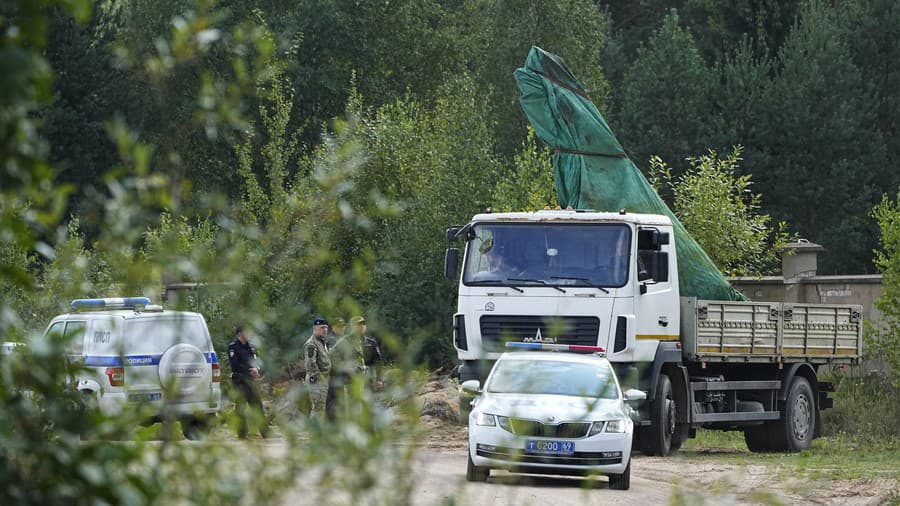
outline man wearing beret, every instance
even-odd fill
[[[320,419],[324,416],[330,376],[332,366],[327,341],[328,323],[323,317],[315,317],[312,323],[312,335],[305,345],[305,354],[306,382],[309,387],[311,404],[310,417]]]

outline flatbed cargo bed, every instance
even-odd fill
[[[688,361],[703,362],[782,363],[805,362],[817,364],[855,364],[859,362],[862,342],[862,306],[856,305],[803,304],[798,303],[714,301],[683,297],[681,301],[681,326],[680,333],[684,356]]]

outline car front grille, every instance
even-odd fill
[[[539,341],[562,344],[571,344],[592,346],[597,345],[600,325],[599,317],[589,316],[536,316],[514,315],[484,315],[480,319],[481,340],[486,351],[503,351],[506,342],[515,341],[535,342]]]
[[[545,464],[587,466],[612,465],[622,463],[622,454],[614,457],[607,456],[608,452],[575,452],[571,455],[530,454],[518,449],[505,447],[477,445],[476,452],[478,456],[509,462],[511,465],[528,464],[540,465]]]
[[[592,423],[586,422],[567,422],[556,424],[546,424],[538,421],[516,418],[509,418],[510,424],[513,433],[517,435],[530,436],[573,439],[586,437]]]

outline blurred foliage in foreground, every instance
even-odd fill
[[[283,499],[297,483],[316,483],[303,494],[332,494],[354,503],[394,504],[408,502],[411,443],[416,437],[417,412],[410,395],[416,384],[406,355],[398,355],[387,408],[361,392],[349,413],[336,424],[310,422],[301,416],[277,415],[273,421],[285,442],[283,454],[210,442],[198,445],[172,444],[176,436],[172,419],[156,433],[134,429],[145,420],[140,408],[108,419],[90,410],[67,382],[71,367],[65,363],[65,341],[40,334],[50,317],[63,311],[71,298],[131,294],[159,295],[161,278],[209,282],[209,288],[181,296],[180,307],[202,310],[213,324],[219,350],[235,322],[247,323],[264,344],[276,324],[304,321],[312,309],[328,315],[363,313],[352,290],[371,284],[374,256],[365,245],[343,256],[336,245],[370,231],[372,222],[396,215],[396,207],[376,191],[360,191],[358,170],[366,155],[362,122],[351,112],[324,140],[322,149],[304,161],[304,180],[284,182],[277,213],[265,207],[265,200],[249,191],[245,206],[232,207],[215,195],[204,195],[189,207],[184,200],[186,181],[175,180],[154,169],[153,146],[144,142],[123,121],[112,119],[105,125],[121,159],[93,189],[100,229],[92,243],[87,246],[76,219],[60,225],[68,188],[53,186],[53,172],[46,162],[47,147],[37,133],[34,111],[47,99],[51,72],[41,52],[46,36],[46,5],[22,1],[4,9],[0,62],[17,62],[18,72],[2,72],[0,231],[0,289],[0,336],[29,343],[25,349],[0,359],[0,504],[154,504],[273,503]],[[202,71],[194,125],[212,136],[254,131],[244,113],[245,97],[281,85],[271,34],[251,17],[227,30],[216,29],[217,14],[201,4],[175,19],[170,32],[155,41],[156,52],[134,61],[155,84],[209,52],[230,61],[233,72],[219,77]],[[90,16],[90,2],[70,0],[56,6],[81,21]],[[279,335],[284,349],[299,349],[303,339],[295,329]],[[263,101],[276,115],[289,113],[279,108],[277,91],[270,91]],[[279,134],[278,119],[265,115],[259,128]],[[387,348],[393,347],[393,335],[381,333]],[[274,284],[278,276],[295,280],[293,284]],[[398,484],[374,491],[380,480]],[[134,442],[125,444],[114,441],[124,436]]]

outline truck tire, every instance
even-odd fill
[[[808,380],[801,376],[795,376],[791,382],[779,421],[772,423],[769,442],[772,449],[777,451],[798,452],[809,448],[812,442],[818,416],[815,399],[812,388]]]
[[[768,424],[762,424],[755,426],[744,428],[744,437],[749,451],[757,453],[767,452],[771,450],[769,439],[769,432],[771,429]]]
[[[651,425],[642,429],[640,437],[641,451],[648,455],[668,456],[673,448],[673,440],[677,441],[676,450],[686,437],[687,424],[676,424],[677,416],[677,403],[674,398],[672,383],[667,374],[661,374],[658,381],[655,398],[650,405]],[[684,438],[680,435],[685,431]]]

